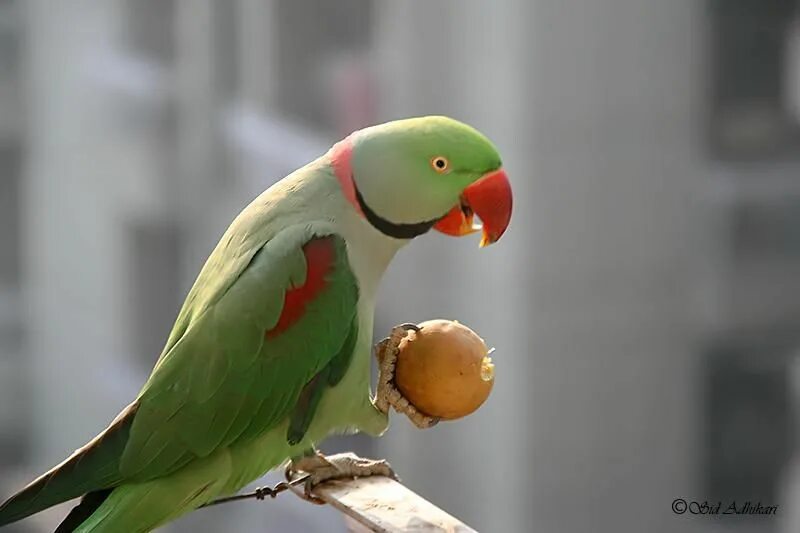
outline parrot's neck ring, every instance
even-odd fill
[[[439,221],[441,217],[426,221],[414,223],[394,223],[382,217],[376,213],[368,206],[351,176],[357,202],[360,209],[367,221],[374,227],[382,233],[390,237],[398,239],[411,239],[427,232]]]

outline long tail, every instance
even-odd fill
[[[0,527],[19,520],[53,506],[88,493],[94,493],[118,485],[122,479],[119,469],[120,459],[129,435],[130,429],[137,406],[134,402],[124,409],[107,429],[87,444],[73,453],[70,457],[35,480],[0,505]],[[89,499],[81,512],[85,512],[97,498],[97,494]],[[82,503],[73,512],[81,508]]]

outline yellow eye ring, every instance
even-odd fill
[[[438,173],[442,174],[446,172],[449,168],[449,161],[445,157],[441,156],[434,156],[430,161],[431,167]]]

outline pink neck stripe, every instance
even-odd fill
[[[364,214],[357,199],[355,184],[353,180],[352,166],[351,162],[353,145],[350,136],[335,144],[331,151],[331,165],[342,189],[343,194],[347,200],[363,218]]]

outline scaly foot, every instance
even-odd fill
[[[389,337],[381,341],[376,347],[376,354],[379,364],[379,373],[375,406],[387,414],[391,405],[395,410],[406,415],[416,426],[422,429],[431,427],[438,423],[439,419],[425,415],[416,409],[400,392],[395,385],[394,381],[395,367],[399,350],[399,344],[411,330],[418,332],[420,328],[413,324],[403,324],[394,327]]]
[[[300,477],[299,473],[304,473],[308,475],[304,487],[305,497],[315,503],[325,503],[312,495],[314,487],[329,480],[373,476],[385,476],[397,480],[397,476],[387,461],[383,460],[374,460],[360,457],[351,452],[326,456],[319,452],[292,460],[287,467],[285,473],[287,481],[291,482]]]

